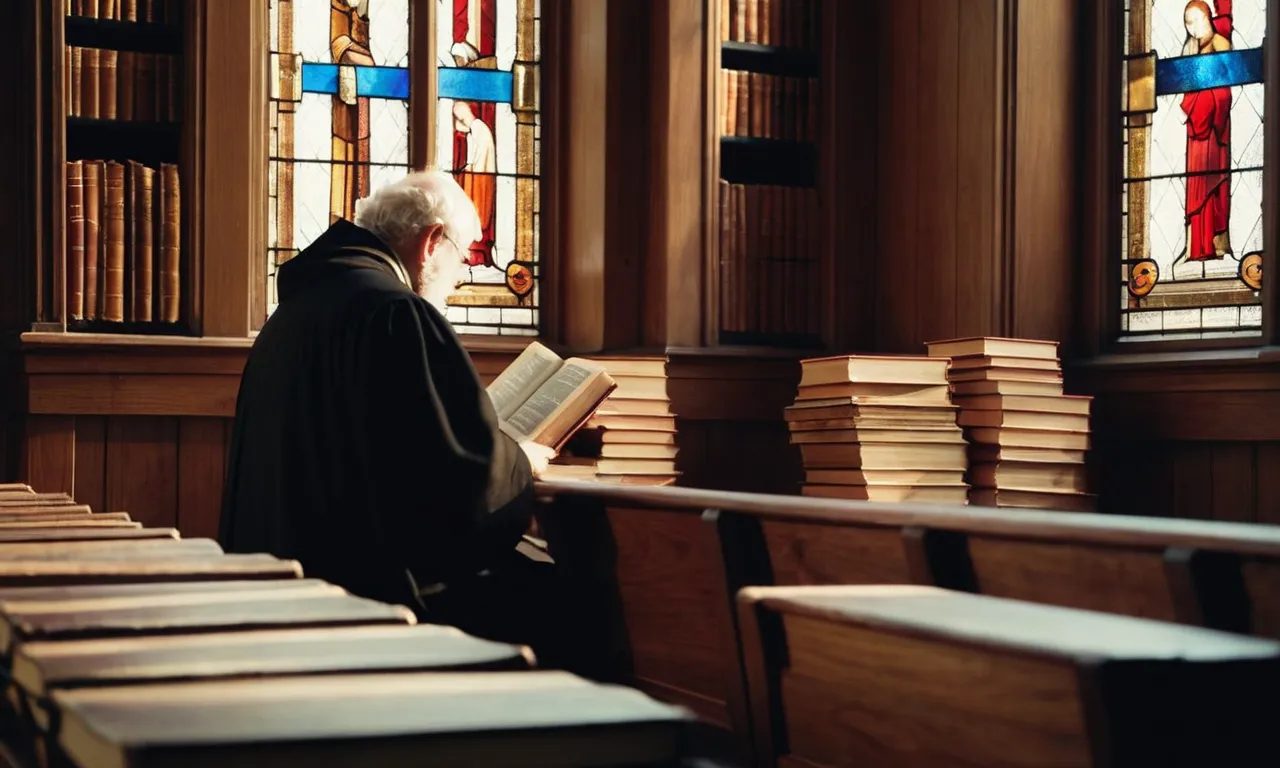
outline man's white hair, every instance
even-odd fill
[[[437,224],[443,225],[445,235],[463,250],[482,237],[482,227],[474,204],[450,174],[437,170],[413,172],[401,180],[375,190],[369,197],[357,201],[355,209],[355,224],[375,234],[385,242],[394,245]]]

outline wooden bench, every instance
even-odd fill
[[[757,765],[868,766],[1217,765],[1280,765],[1280,748],[1269,734],[1280,716],[1280,643],[1173,624],[916,586],[748,588],[740,593],[738,608],[746,664]]]
[[[130,522],[126,513],[100,514],[49,498],[46,505],[0,506],[0,663],[9,679],[0,713],[0,765],[97,766],[142,759],[151,764],[187,764],[192,758],[229,765],[306,755],[307,763],[321,766],[368,760],[381,765],[419,765],[426,756],[473,763],[489,754],[526,764],[564,761],[674,765],[691,750],[689,737],[698,730],[690,714],[626,689],[603,687],[569,674],[530,672],[534,660],[528,648],[488,642],[447,627],[419,626],[411,609],[353,596],[327,582],[303,578],[299,563],[264,555],[227,554],[211,539],[182,539],[172,528],[126,536],[98,534],[106,523]],[[5,529],[8,516],[21,531]]]
[[[731,600],[742,586],[781,584],[925,584],[1065,606],[1186,623],[1280,639],[1280,529],[1254,525],[968,507],[878,503],[561,481],[539,484],[540,518],[555,555],[574,582],[588,585],[578,598],[610,623],[597,645],[619,650],[601,663],[612,676],[689,707],[710,723],[743,735],[747,718]]]

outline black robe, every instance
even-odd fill
[[[278,272],[279,306],[262,329],[250,353],[239,392],[224,495],[220,540],[227,552],[263,552],[300,561],[307,576],[328,580],[360,596],[417,607],[409,573],[418,587],[463,582],[511,553],[527,528],[532,511],[532,478],[529,462],[517,444],[498,430],[495,411],[466,351],[442,314],[408,288],[388,246],[369,232],[342,219]],[[353,250],[370,248],[388,257]]]

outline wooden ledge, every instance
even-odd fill
[[[1245,348],[1187,351],[1113,353],[1067,363],[1069,368],[1083,372],[1139,370],[1204,369],[1222,370],[1253,367],[1266,365],[1280,368],[1280,348],[1255,346]]]
[[[151,348],[170,350],[175,349],[249,349],[255,341],[251,338],[205,337],[111,334],[28,332],[20,335],[19,340],[21,349],[137,350]]]
[[[717,491],[687,488],[630,486],[579,481],[538,481],[535,493],[542,498],[570,497],[591,499],[615,507],[670,510],[698,514],[710,510],[745,513],[763,519],[820,522],[824,524],[858,527],[916,527],[1011,538],[1033,538],[1064,542],[1084,542],[1113,546],[1146,547],[1157,551],[1171,546],[1211,550],[1222,549],[1244,554],[1280,557],[1280,527],[1251,524],[1028,510],[1005,510],[985,507],[848,501],[795,496]]]

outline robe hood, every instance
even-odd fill
[[[391,248],[373,233],[344,219],[339,219],[315,241],[296,256],[279,267],[277,271],[277,300],[282,304],[323,282],[357,269],[376,269],[387,272],[395,277],[409,289],[409,280],[406,272]]]

